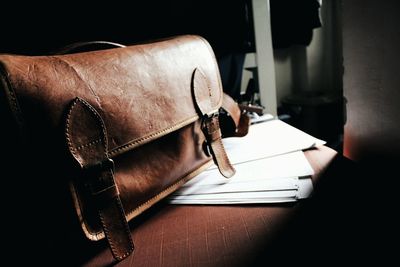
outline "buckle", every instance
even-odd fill
[[[203,119],[211,119],[219,116],[219,111],[216,111],[211,114],[205,114],[203,115]]]
[[[206,124],[211,122],[214,119],[219,117],[219,111],[217,111],[211,114],[204,114],[202,118],[202,129],[204,129],[208,126]]]
[[[113,160],[109,158],[106,158],[106,159],[100,162],[98,162],[94,164],[88,165],[84,167],[84,170],[90,173],[91,174],[96,173],[107,170],[107,169],[111,169],[111,170],[114,174],[115,170],[115,165]]]
[[[88,180],[86,180],[86,186],[90,192],[92,196],[96,198],[97,202],[101,199],[109,199],[109,198],[119,194],[119,193],[114,180],[115,166],[113,159],[107,158],[102,161],[95,164],[85,166],[84,171],[86,172]],[[112,174],[108,175],[107,179],[102,178],[102,172],[111,170]]]

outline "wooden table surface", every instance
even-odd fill
[[[268,255],[269,248],[280,242],[281,234],[297,217],[302,206],[307,205],[307,199],[305,203],[264,205],[227,205],[223,206],[201,205],[170,205],[163,203],[155,207],[131,224],[133,238],[135,245],[135,253],[117,266],[217,266],[251,266],[263,261]],[[316,173],[313,177],[314,184],[318,187],[318,182],[324,171],[336,156],[336,152],[324,146],[317,149],[310,150],[305,152],[306,156]],[[81,262],[75,263],[87,266],[105,266],[114,264],[111,254],[104,242],[100,242],[97,250],[91,251],[81,257]],[[294,250],[296,244],[287,244],[288,251]],[[276,251],[275,247],[272,251]]]
[[[25,180],[15,180],[3,176],[2,235],[3,248],[1,252],[4,266],[152,266],[209,266],[213,267],[314,265],[325,266],[360,265],[373,263],[377,266],[390,266],[388,260],[398,255],[397,247],[388,245],[397,242],[393,229],[399,229],[393,216],[395,208],[390,199],[398,195],[389,194],[391,182],[398,178],[380,170],[373,172],[366,171],[357,164],[324,146],[317,149],[306,151],[306,156],[316,173],[313,178],[314,190],[312,198],[303,200],[296,203],[251,205],[194,205],[188,206],[170,205],[162,201],[129,223],[136,248],[133,255],[120,263],[115,263],[105,241],[93,242],[87,240],[80,230],[75,211],[71,206],[70,194],[64,187],[56,188],[57,183],[52,184],[37,177],[27,176]],[[54,176],[54,182],[61,177]],[[393,192],[397,187],[391,185]]]

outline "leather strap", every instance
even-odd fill
[[[240,108],[240,106],[228,95],[225,92],[223,95],[222,109],[225,111],[222,113],[224,117],[223,120],[224,124],[222,128],[223,137],[241,137],[247,135],[249,129],[250,123],[250,119],[246,112]]]
[[[69,54],[87,51],[91,51],[98,50],[114,48],[122,47],[126,47],[127,46],[118,43],[106,41],[91,41],[87,42],[81,42],[73,43],[67,46],[63,47],[52,53],[53,54],[58,55]]]
[[[203,119],[203,131],[206,138],[207,146],[214,161],[220,172],[224,177],[229,178],[235,174],[235,170],[231,164],[227,156],[221,139],[222,137],[218,116],[219,114],[218,110],[211,113],[207,113],[213,106],[211,95],[211,91],[207,79],[200,69],[195,69],[193,75],[192,87],[194,99],[197,108]]]
[[[125,258],[132,253],[134,247],[129,228],[119,195],[118,189],[114,179],[114,166],[113,162],[108,156],[108,142],[104,123],[100,116],[97,112],[89,103],[82,99],[76,98],[72,102],[67,114],[66,125],[66,138],[69,150],[73,157],[79,165],[81,170],[80,179],[84,179],[83,183],[87,184],[94,204],[97,208],[99,219],[113,255],[115,259],[119,261]]]
[[[220,172],[224,177],[229,178],[233,176],[236,172],[234,168],[231,164],[224,148],[222,141],[222,136],[219,124],[218,114],[213,116],[209,117],[204,120],[204,130],[206,134],[207,143],[209,147],[209,150],[213,158],[214,162],[217,166]]]
[[[238,105],[228,94],[224,93],[223,96],[222,108],[228,113],[236,127],[239,125],[240,118],[242,113]]]

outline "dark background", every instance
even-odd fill
[[[26,54],[43,54],[69,44],[80,41],[104,40],[130,44],[146,40],[181,34],[198,34],[208,39],[216,52],[220,55],[234,51],[254,50],[251,12],[248,12],[249,1],[244,0],[230,1],[226,0],[212,1],[157,0],[155,1],[114,1],[103,4],[99,2],[92,5],[74,4],[70,2],[56,2],[51,6],[47,5],[19,3],[7,4],[2,8],[0,23],[2,30],[0,46],[0,52],[6,52]]]

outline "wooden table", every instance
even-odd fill
[[[389,266],[389,259],[397,259],[397,246],[388,245],[398,242],[395,233],[399,227],[393,215],[398,208],[395,201],[397,197],[394,172],[386,172],[384,168],[364,168],[325,146],[305,153],[316,173],[313,178],[315,189],[313,197],[296,203],[280,204],[215,206],[198,205],[187,206],[169,205],[163,201],[133,220],[130,224],[136,248],[133,255],[117,265],[122,266],[214,266],[220,267],[245,266],[278,266],[315,264],[322,266],[360,265],[371,262],[378,266]],[[31,167],[46,170],[46,165],[29,165],[29,169],[18,160],[1,166],[10,168],[2,174],[2,229],[1,233],[3,265],[24,266],[107,266],[115,264],[105,241],[95,242],[88,241],[82,233],[74,210],[71,204],[70,193],[57,175],[49,176],[50,180],[28,175]],[[6,175],[20,169],[29,172],[19,180]],[[398,169],[395,161],[392,168]]]
[[[136,220],[131,224],[133,239],[136,247],[133,255],[117,266],[211,266],[251,266],[280,260],[279,255],[284,256],[286,250],[289,258],[283,258],[284,261],[290,260],[290,256],[299,257],[298,246],[302,246],[299,240],[295,240],[287,235],[293,232],[299,239],[301,236],[294,232],[298,230],[310,230],[306,224],[303,228],[299,223],[306,223],[308,214],[307,207],[311,207],[314,200],[307,200],[294,204],[210,206],[204,205],[170,205],[163,203],[155,207]],[[324,173],[337,154],[334,150],[326,147],[316,149],[305,152],[306,156],[316,173],[313,178],[316,189]],[[96,266],[110,265],[114,263],[110,252],[106,246],[105,242],[99,242],[94,250],[83,252],[77,265]]]

